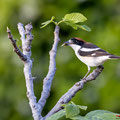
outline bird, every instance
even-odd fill
[[[97,67],[103,65],[105,61],[109,60],[110,59],[120,59],[120,56],[118,56],[111,54],[100,48],[96,45],[92,44],[94,43],[86,42],[87,41],[80,39],[82,38],[73,37],[75,38],[72,38],[62,44],[62,46],[70,46],[74,51],[79,60],[83,62],[83,63],[87,65],[88,69],[87,73],[85,75],[82,79],[85,79],[88,75],[90,72],[91,67]]]

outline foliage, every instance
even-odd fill
[[[63,21],[72,21],[73,23],[77,23],[86,21],[87,19],[83,14],[79,13],[72,13],[70,14],[66,14],[63,19]]]
[[[37,78],[34,82],[34,87],[37,98],[39,98],[43,79],[46,76],[48,69],[49,54],[48,53],[51,48],[53,41],[53,32],[54,28],[53,24],[49,24],[48,26],[43,29],[40,29],[41,23],[47,20],[52,16],[56,16],[54,20],[58,21],[62,18],[68,13],[81,13],[86,16],[89,20],[76,24],[87,24],[92,30],[91,32],[87,32],[83,30],[74,30],[70,27],[61,22],[60,27],[60,35],[61,41],[59,45],[57,54],[56,59],[57,63],[57,69],[54,81],[53,82],[51,94],[47,102],[43,112],[43,115],[47,114],[49,110],[53,107],[61,96],[76,82],[85,75],[87,71],[87,67],[81,62],[77,59],[72,50],[68,47],[60,47],[62,43],[68,40],[73,37],[79,37],[87,41],[95,44],[109,52],[113,54],[120,55],[120,0],[68,0],[4,0],[0,0],[0,112],[0,120],[32,120],[31,115],[31,111],[29,107],[28,102],[26,95],[26,90],[23,72],[23,64],[15,54],[12,49],[12,45],[7,37],[6,26],[10,28],[14,37],[17,41],[18,46],[21,45],[17,29],[17,23],[21,22],[25,24],[32,22],[34,39],[32,43],[32,58],[34,58],[32,74]],[[118,60],[112,60],[114,61],[109,61],[104,64],[104,70],[100,76],[96,80],[85,85],[85,88],[74,97],[73,101],[77,104],[86,104],[88,107],[87,111],[80,111],[80,115],[84,116],[87,112],[98,109],[104,109],[112,111],[116,113],[120,112],[120,61]]]
[[[54,114],[45,120],[57,120],[63,117],[63,115],[64,117],[66,113],[65,110],[60,110],[60,111]]]
[[[74,29],[77,30],[79,28],[80,28],[87,31],[91,31],[91,29],[86,25],[80,25],[76,23],[85,22],[87,19],[83,14],[79,13],[69,13],[71,14],[66,14],[61,21],[58,22],[54,21],[55,16],[54,18],[54,16],[51,18],[52,19],[42,23],[43,26],[40,28],[43,28],[47,26],[48,24],[53,23],[56,25],[58,25],[62,23],[65,23],[70,26]]]
[[[43,28],[47,26],[49,24],[53,22],[55,21],[53,21],[55,17],[53,15],[52,18],[49,20],[42,23],[43,26],[40,28]]]
[[[72,120],[116,120],[117,118],[119,119],[120,114],[114,113],[109,111],[103,110],[95,110],[88,113],[84,116],[81,116],[80,113],[80,109],[85,110],[86,110],[87,107],[85,106],[75,105],[74,103],[70,104],[70,103],[63,106],[66,107],[62,110],[54,114],[48,118],[46,119],[49,120],[58,120],[64,116],[67,118],[71,119]]]

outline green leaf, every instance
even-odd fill
[[[70,118],[79,114],[80,112],[79,107],[76,105],[71,104],[67,104],[65,107],[66,114],[66,118]]]
[[[43,25],[50,24],[48,23],[52,21],[51,20],[47,20],[49,21],[46,21],[40,24]]]
[[[65,21],[66,24],[70,26],[74,29],[77,30],[78,27],[77,24],[76,24],[71,21]]]
[[[52,18],[49,20],[42,23],[40,24],[44,26],[39,27],[41,28],[44,28],[45,27],[52,22],[53,22],[53,21],[55,17],[53,15]]]
[[[79,108],[83,110],[87,110],[87,106],[84,106],[78,105]]]
[[[93,116],[97,114],[109,113],[113,113],[112,112],[105,110],[95,110],[93,111],[92,111],[86,114],[87,117],[89,117]]]
[[[89,32],[92,30],[86,25],[80,25],[73,23],[75,22],[69,21],[65,21],[63,22],[70,26],[74,29],[77,30],[79,28],[80,28]]]
[[[118,114],[112,113],[105,113],[103,114],[98,114],[94,116],[92,116],[92,120],[115,120],[120,118],[116,116]]]
[[[44,28],[45,27],[52,22],[50,21],[52,20],[49,20],[42,23],[42,25],[44,25],[39,28]]]
[[[91,31],[91,27],[90,29],[87,25],[78,25],[78,27],[89,32]]]
[[[63,19],[63,21],[72,21],[73,23],[77,23],[86,21],[87,19],[83,14],[79,13],[72,13],[70,14],[66,14]]]
[[[65,117],[65,111],[64,110],[60,110],[60,111],[54,114],[45,120],[57,120],[63,117],[64,115]]]
[[[85,117],[78,115],[79,116],[75,116],[70,119],[77,120],[90,120]]]
[[[112,112],[104,110],[94,110],[96,111],[92,111],[87,114],[86,115],[85,117],[91,120],[109,120],[107,119],[103,119],[102,115],[103,116],[105,116],[105,117],[109,116],[113,116],[116,115]],[[113,119],[108,119],[111,120],[115,120]]]

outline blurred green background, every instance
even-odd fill
[[[55,16],[57,21],[61,20],[61,19],[65,14],[73,12],[79,12],[85,15],[88,19],[86,23],[92,30],[91,32],[87,32],[82,30],[74,30],[70,27],[65,25],[66,24],[61,24],[60,36],[61,40],[59,45],[56,59],[57,65],[57,69],[53,83],[52,87],[51,94],[44,109],[43,114],[44,115],[53,107],[61,96],[76,82],[85,75],[87,71],[87,67],[81,62],[77,59],[73,51],[70,47],[61,47],[61,44],[66,41],[72,37],[79,37],[87,41],[92,42],[102,48],[108,51],[113,54],[120,55],[120,0],[0,0],[0,120],[20,120],[24,119],[28,120],[32,120],[31,111],[28,104],[28,100],[26,96],[26,90],[24,77],[23,72],[23,65],[21,61],[18,57],[13,51],[13,48],[7,36],[6,29],[7,25],[11,30],[14,38],[18,40],[17,44],[21,46],[20,36],[17,30],[17,23],[21,21],[24,25],[32,21],[33,27],[33,31],[34,39],[32,45],[32,56],[34,60],[32,72],[33,72],[33,76],[38,77],[34,82],[35,93],[38,99],[39,99],[42,88],[42,80],[46,75],[48,71],[49,59],[49,51],[53,42],[53,37],[54,25],[52,24],[48,26],[43,29],[40,29],[41,23],[51,18],[51,16]],[[79,92],[72,100],[77,104],[89,106],[88,107],[87,111],[80,113],[83,115],[92,110],[98,109],[102,109],[120,113],[120,60],[112,60],[114,61],[109,61],[104,64],[105,69],[100,76],[96,80],[89,83],[85,85],[84,89]]]

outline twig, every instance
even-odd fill
[[[37,102],[40,104],[41,108],[40,109],[40,113],[41,113],[45,105],[46,101],[48,98],[49,97],[52,83],[52,81],[54,77],[56,70],[56,61],[55,61],[57,49],[58,44],[60,40],[59,35],[59,30],[60,30],[59,26],[57,26],[55,27],[54,36],[54,43],[50,52],[49,51],[50,57],[49,70],[47,75],[44,79],[43,84],[43,91],[42,91],[40,100]]]
[[[61,97],[57,103],[52,109],[44,118],[47,118],[53,114],[57,112],[63,108],[64,107],[60,105],[68,103],[74,96],[75,96],[77,92],[83,88],[85,83],[96,79],[96,77],[100,76],[99,75],[103,70],[104,69],[103,66],[101,66],[97,67],[84,81],[83,79],[75,84],[72,86],[74,87],[72,87]]]
[[[9,38],[10,39],[14,48],[14,52],[16,52],[16,53],[20,58],[22,61],[26,61],[27,59],[26,55],[23,54],[17,46],[16,44],[16,40],[14,40],[10,30],[7,26],[8,39]]]

